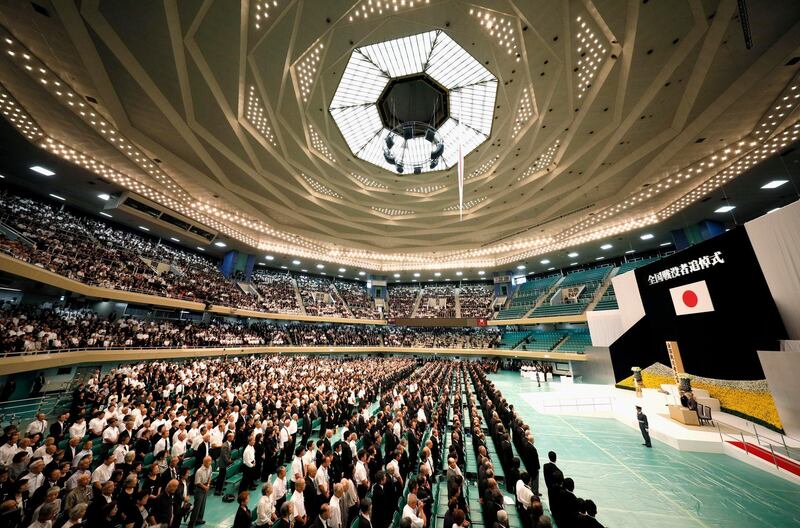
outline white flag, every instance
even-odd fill
[[[710,294],[705,280],[673,288],[669,290],[673,303],[675,309],[676,315],[684,315],[708,312],[713,312],[714,308]]]

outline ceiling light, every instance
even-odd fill
[[[736,206],[730,205],[726,205],[720,207],[713,212],[718,213],[726,213],[734,209],[735,209]]]
[[[655,237],[654,236],[654,235],[650,233],[647,233],[640,236],[641,241],[642,240],[649,240]]]
[[[418,281],[416,279],[412,279],[412,282],[415,283]]]
[[[258,265],[261,266],[265,266],[265,263],[263,262],[258,262]]]
[[[578,262],[574,262],[570,263],[570,266],[574,266],[578,264]]]
[[[602,256],[597,257],[594,259],[597,261],[602,260],[606,257]]]
[[[105,217],[109,218],[113,218],[113,216],[105,212],[100,211],[99,214]]]
[[[672,243],[670,242],[665,242],[658,245],[661,247],[663,247],[672,245]]]
[[[575,258],[579,256],[579,253],[575,252],[572,252],[567,255],[570,258]]]
[[[480,274],[481,276],[485,274],[485,271],[483,270],[481,270],[477,272],[479,276]]]
[[[783,185],[789,181],[784,179],[785,180],[774,180],[767,183],[760,188],[764,189],[774,189]]]
[[[517,266],[516,269],[521,270],[526,268],[526,266],[521,264]]]
[[[345,277],[341,274],[337,275],[337,277],[341,278]]]
[[[416,272],[412,275],[415,277],[420,277],[420,273],[418,272]]]
[[[456,276],[462,276],[463,274],[463,272],[459,271],[457,271],[456,274]]]
[[[5,175],[1,174],[0,174],[0,179],[4,179],[6,178]]]
[[[175,242],[180,242],[180,240],[179,239],[174,237],[170,237],[170,241],[171,240]]]
[[[627,254],[631,254],[635,252],[635,250],[631,249],[632,250],[628,250],[624,253]]]
[[[548,259],[544,259],[539,262],[544,265],[551,263],[550,262],[550,260]]]
[[[270,255],[266,255],[265,258],[267,261],[271,261],[274,260],[274,256]]]
[[[50,193],[49,196],[58,200],[62,201],[66,201],[66,198],[56,194]]]
[[[56,173],[46,168],[41,166],[36,165],[30,167],[30,170],[45,176],[52,176]]]
[[[324,269],[324,265],[322,264],[317,264],[316,267],[318,269]]]
[[[549,271],[551,271],[555,269],[555,267],[550,267],[546,270]]]
[[[96,196],[100,199],[104,201],[108,201],[110,199],[110,195],[105,193],[103,193]]]
[[[221,241],[218,241],[214,242],[214,245],[218,247],[226,247],[226,243],[225,243]]]
[[[360,276],[364,276],[366,273],[363,271],[359,271],[358,275]]]
[[[280,269],[284,269],[284,270],[288,269],[287,266],[283,265],[282,266],[281,264]]]
[[[398,273],[396,273],[392,276],[394,276],[394,278],[399,278],[401,275]]]
[[[205,248],[198,246],[197,245],[197,249],[204,252],[205,250]]]
[[[612,246],[614,245],[606,243],[608,244],[605,244],[601,245],[600,249],[604,250],[608,250],[614,247]]]
[[[293,260],[292,263],[294,265],[299,265],[302,263],[298,260]]]
[[[436,272],[435,271],[434,276],[439,277],[441,276],[441,273],[440,272]]]
[[[323,271],[319,274],[323,275],[327,275],[327,273]]]
[[[344,268],[340,268],[337,270],[341,273],[342,273],[346,272],[346,269]]]
[[[150,231],[150,229],[144,226],[140,226],[142,225],[138,226],[139,229],[145,231]]]
[[[301,272],[306,273],[309,271],[306,269],[301,269]]]
[[[434,280],[432,279],[428,279],[428,282],[432,282]]]

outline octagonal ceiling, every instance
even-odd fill
[[[663,221],[799,136],[800,2],[790,1],[748,1],[754,47],[746,50],[735,0],[615,1],[465,0],[250,0],[233,9],[231,1],[166,2],[156,8],[133,10],[128,3],[94,0],[75,3],[38,1],[0,4],[2,113],[31,141],[119,185],[203,223],[251,247],[383,270],[393,270],[498,265]],[[469,53],[498,81],[488,140],[467,155],[463,220],[459,221],[455,169],[399,176],[356,158],[328,110],[354,49],[437,30]]]

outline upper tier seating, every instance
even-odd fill
[[[545,351],[551,351],[564,337],[564,333],[560,331],[535,331],[525,338],[520,348],[524,350]]]
[[[559,285],[559,291],[565,288],[576,286],[585,286],[575,302],[569,302],[562,304],[551,304],[547,301],[532,311],[532,317],[545,317],[579,315],[586,309],[593,299],[595,291],[599,288],[609,273],[613,268],[609,266],[578,271],[568,274]]]
[[[618,305],[613,284],[613,281],[594,308],[595,311],[618,309]],[[617,276],[656,261],[661,257],[652,257],[633,261],[629,261],[621,265],[618,269]]]
[[[459,293],[460,315],[463,318],[488,318],[491,314],[491,305],[494,298],[494,288],[490,285],[461,285]]]
[[[389,316],[396,318],[408,318],[412,316],[415,301],[420,290],[415,286],[410,286],[403,285],[399,286],[390,286],[388,289],[388,302]]]
[[[456,316],[455,309],[455,287],[451,286],[427,286],[422,289],[422,296],[415,316],[422,318],[453,318]]]
[[[508,331],[503,333],[499,346],[499,348],[504,349],[512,349],[516,347],[524,338],[532,332],[528,331]]]
[[[509,319],[522,318],[535,304],[540,297],[549,291],[552,287],[561,277],[561,275],[553,275],[546,277],[542,277],[530,280],[519,286],[516,291],[510,305],[507,309],[499,311],[496,319]]]
[[[381,317],[380,311],[376,308],[374,301],[370,296],[365,285],[360,282],[355,282],[338,280],[333,283],[339,294],[347,305],[354,317],[359,318],[377,319]]]
[[[324,278],[304,275],[299,275],[296,279],[297,283],[305,308],[307,314],[317,316],[342,317],[348,317],[349,313],[344,303],[332,290],[332,285],[330,281]]]
[[[262,309],[267,312],[282,313],[303,313],[298,303],[297,297],[291,276],[287,273],[280,273],[263,270],[254,270],[251,281],[261,296],[260,304]]]
[[[583,329],[579,330],[574,330],[566,331],[567,338],[558,348],[558,352],[584,353],[584,349],[588,346],[591,346],[591,338],[588,329]]]

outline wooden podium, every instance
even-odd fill
[[[670,418],[686,425],[690,425],[699,426],[700,424],[696,411],[693,411],[681,405],[668,405]]]

